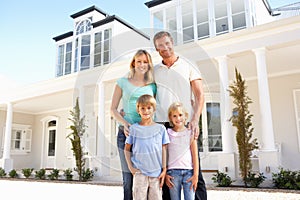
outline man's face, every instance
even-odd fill
[[[155,45],[156,49],[162,58],[165,59],[170,57],[174,55],[174,49],[172,40],[167,36],[163,36],[165,37],[160,38],[155,41]]]

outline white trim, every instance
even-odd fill
[[[300,89],[294,89],[293,92],[294,107],[295,113],[295,117],[297,130],[298,142],[298,149],[300,153]],[[299,98],[297,98],[297,93],[299,93]]]

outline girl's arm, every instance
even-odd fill
[[[197,140],[193,139],[192,139],[190,147],[192,157],[193,169],[193,175],[189,180],[188,178],[187,182],[191,181],[192,183],[190,189],[192,190],[193,188],[195,192],[196,190],[198,181],[199,167],[198,150],[197,144]]]

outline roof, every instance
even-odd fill
[[[62,34],[53,38],[53,40],[57,41],[56,42],[63,39],[67,38],[71,36],[73,36],[73,31],[69,31],[69,32]]]
[[[172,0],[151,0],[153,1],[146,2],[145,5],[149,8],[162,4],[166,2],[170,1]]]
[[[92,24],[94,28],[111,22],[115,20],[119,21],[121,23],[129,28],[133,30],[147,39],[150,39],[150,37],[144,33],[137,29],[133,26],[128,23],[122,19],[115,15],[110,15],[112,16],[107,16],[105,19],[95,22]]]
[[[108,14],[102,10],[96,7],[96,6],[92,6],[76,13],[71,15],[71,16],[73,19],[81,16],[90,12],[95,11],[96,11],[105,16],[108,16]]]

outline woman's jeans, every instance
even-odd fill
[[[123,181],[123,186],[124,200],[132,200],[132,191],[133,177],[130,171],[129,171],[125,157],[124,150],[126,137],[124,134],[124,129],[121,125],[119,128],[117,139],[117,143],[120,160],[121,164]]]
[[[193,188],[192,191],[190,188],[192,184],[192,182],[187,182],[187,180],[193,176],[193,169],[171,169],[167,171],[167,174],[173,177],[171,180],[174,186],[173,187],[169,189],[171,199],[174,200],[181,200],[181,189],[183,188],[184,199],[187,200],[194,200],[195,196],[195,192]]]

